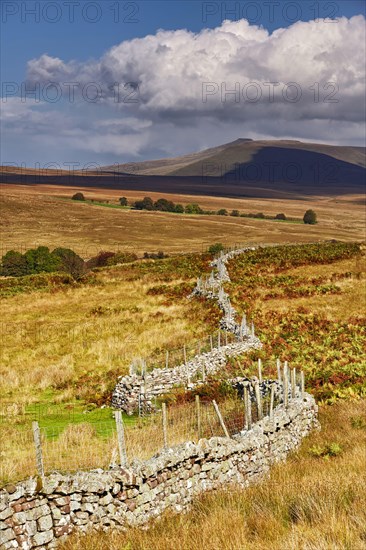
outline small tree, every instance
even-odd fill
[[[154,210],[154,205],[153,200],[149,197],[144,197],[144,199],[140,201],[136,201],[135,204],[135,208],[139,210],[143,210],[143,209],[151,211]]]
[[[222,216],[226,216],[228,215],[228,211],[225,209],[221,209],[217,211],[217,214]]]
[[[196,203],[190,203],[192,204],[187,204],[185,207],[185,212],[189,214],[202,214],[203,212],[202,208]]]
[[[81,257],[72,250],[70,249],[60,247],[53,250],[52,255],[54,257],[58,260],[59,264],[59,269],[65,272],[70,274],[74,279],[78,280],[85,274],[87,269],[87,265]]]
[[[76,193],[72,196],[72,200],[85,201],[85,198],[83,194],[84,193],[78,192]]]
[[[161,198],[154,202],[154,209],[157,210],[161,211],[174,212],[175,210],[175,204],[171,201],[168,200],[164,198]]]
[[[27,250],[24,255],[28,266],[28,271],[30,274],[45,273],[49,273],[61,270],[60,269],[60,262],[59,258],[51,253],[48,247],[44,246],[39,246],[38,248],[32,249]]]
[[[280,220],[285,220],[287,219],[285,214],[284,213],[280,213],[276,215],[275,218],[275,219]]]
[[[176,204],[175,207],[174,211],[177,213],[184,213],[184,208],[182,204]]]
[[[219,253],[219,252],[223,251],[224,247],[222,243],[218,242],[213,244],[208,248],[209,253],[214,255]]]
[[[240,214],[239,210],[234,209],[234,211],[233,209],[230,215],[235,217],[239,217],[240,215]]]
[[[119,202],[121,206],[126,206],[128,205],[128,201],[126,197],[121,197],[120,199],[119,197]]]
[[[26,258],[19,252],[12,250],[6,253],[2,258],[1,267],[1,275],[6,276],[13,276],[17,277],[27,275],[29,272],[29,267]]]
[[[317,216],[314,210],[310,209],[308,209],[305,213],[303,218],[303,222],[306,224],[312,224],[312,225],[317,223]]]

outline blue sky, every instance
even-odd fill
[[[265,40],[257,31],[251,51],[248,41],[253,28],[260,26],[272,33],[277,29],[292,28],[300,21],[311,22],[315,15],[319,16],[318,34],[329,33],[329,38],[314,55],[326,55],[330,58],[334,47],[333,34],[338,47],[350,48],[354,39],[345,28],[341,37],[339,18],[365,14],[365,2],[356,0],[332,2],[316,1],[289,2],[284,0],[255,2],[143,1],[129,2],[108,1],[94,2],[78,0],[71,9],[72,2],[3,1],[1,31],[1,83],[14,82],[18,85],[39,78],[44,86],[45,54],[47,58],[47,75],[52,82],[68,75],[85,82],[85,65],[94,81],[100,62],[110,57],[111,48],[135,38],[145,39],[144,48],[133,53],[130,62],[122,51],[123,64],[115,57],[107,63],[109,71],[112,60],[121,63],[120,73],[114,72],[118,82],[128,73],[127,66],[137,65],[138,56],[146,55],[149,42],[145,37],[149,35],[156,36],[159,29],[170,31],[189,30],[204,44],[205,55],[210,56],[211,43],[199,34],[203,29],[222,29],[224,19],[236,22],[246,17],[250,27],[235,28],[234,35],[244,40],[243,46],[230,44],[230,65],[223,73],[226,78],[230,70],[229,89],[238,79],[247,82],[251,75],[256,82],[270,68],[261,69],[262,62],[254,58],[255,40],[262,45]],[[41,107],[33,105],[31,97],[16,108],[15,92],[2,94],[15,96],[1,106],[11,112],[2,129],[2,162],[23,162],[27,164],[51,160],[63,162],[71,158],[108,163],[184,153],[194,148],[202,148],[240,137],[250,137],[254,134],[252,116],[258,106],[253,104],[243,117],[239,126],[230,106],[212,106],[212,111],[201,110],[202,99],[196,108],[189,97],[180,97],[180,90],[185,87],[185,75],[189,66],[188,87],[196,86],[192,83],[193,69],[189,64],[189,58],[177,61],[177,71],[180,88],[175,89],[174,67],[168,74],[157,57],[157,68],[164,80],[167,102],[161,107],[155,83],[153,92],[147,90],[138,108],[113,110],[113,105],[94,106],[60,100]],[[283,133],[279,135],[261,119],[256,137],[291,137],[319,141],[334,137],[334,131],[339,134],[338,141],[358,144],[362,143],[362,131],[347,132],[346,124],[357,125],[357,113],[350,112],[349,120],[340,125],[341,116],[334,112],[334,105],[326,106],[320,115],[298,105],[293,117],[285,120]],[[111,141],[111,147],[99,147],[91,139],[90,150],[82,143],[82,129],[90,134],[98,127],[107,128],[109,119],[123,126],[106,135],[105,143]],[[153,42],[173,51],[173,60],[178,59],[184,46],[174,35]],[[286,41],[287,47],[300,53],[295,63],[301,64],[301,54],[307,41],[307,26],[300,26],[298,43]],[[75,116],[75,129],[71,123],[62,128],[64,134],[58,142],[55,134],[50,142],[47,138],[53,127],[60,126],[60,117],[70,120]],[[149,147],[144,139],[148,127],[150,142],[154,142],[154,131],[159,135],[166,133],[169,146],[161,140]],[[309,123],[312,119],[317,127],[319,119],[329,128],[329,132],[309,131]],[[147,71],[141,66],[138,76],[142,95],[148,83],[144,82]],[[277,74],[271,75],[272,81],[293,81],[293,74],[285,79],[280,68]],[[62,70],[49,69],[50,59],[62,59]],[[315,71],[313,80],[308,74],[307,88],[320,80],[321,73]],[[356,24],[358,41],[353,47],[363,48],[359,20]],[[200,86],[206,75],[202,66],[198,66],[197,73]],[[352,111],[349,102],[351,91],[344,91],[344,106]],[[299,120],[305,120],[304,130],[295,135]],[[44,59],[36,63],[30,76],[28,61]],[[221,32],[211,36],[213,46],[222,36]],[[113,145],[113,134],[121,141],[121,149]],[[325,87],[334,71],[328,69],[326,81],[320,85]],[[322,24],[323,17],[332,17],[335,23]],[[226,62],[224,57],[217,61],[220,71]],[[220,55],[213,53],[209,63],[215,63]],[[359,75],[360,68],[356,62],[352,75]],[[343,83],[343,89],[351,83],[349,74]],[[73,136],[73,144],[67,145],[66,135]],[[270,104],[260,116],[268,118]],[[186,127],[188,119],[194,121],[191,131]],[[29,144],[29,135],[36,136],[34,145]],[[309,48],[314,35],[314,28],[309,34]],[[231,69],[237,57],[236,76]],[[211,82],[213,73],[209,70],[206,78]],[[192,48],[192,62],[198,53]],[[273,110],[270,116],[277,117],[279,111]],[[176,106],[171,100],[172,93],[176,99]],[[347,65],[339,76],[345,76]],[[136,71],[130,68],[130,74],[136,76]],[[181,74],[179,62],[185,68]],[[278,51],[275,56],[287,55]],[[130,146],[125,146],[128,135]],[[70,66],[73,60],[78,67]],[[218,85],[224,80],[221,75]],[[75,137],[79,133],[80,143]],[[323,116],[328,109],[329,116]]]

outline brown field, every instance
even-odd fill
[[[18,185],[4,184],[1,190],[2,211],[1,232],[3,253],[10,249],[24,250],[40,245],[70,247],[87,259],[101,250],[135,250],[138,254],[160,250],[171,253],[187,251],[199,251],[218,241],[228,244],[250,242],[268,243],[303,242],[331,239],[359,241],[365,239],[365,216],[362,195],[346,195],[331,197],[316,197],[304,199],[269,199],[213,197],[155,193],[150,192],[68,187],[52,185]],[[101,201],[108,200],[116,205],[119,197],[124,196],[133,201],[148,195],[155,199],[164,196],[178,203],[198,202],[205,209],[217,210],[221,208],[236,209],[243,213],[260,212],[271,215],[283,212],[289,217],[301,218],[308,207],[317,211],[319,223],[315,226],[296,223],[222,216],[179,215],[169,213],[132,211],[79,203],[67,200],[77,191],[82,191],[86,198]]]

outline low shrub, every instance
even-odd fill
[[[107,263],[106,265],[110,266],[120,264],[128,263],[136,261],[138,257],[135,253],[129,252],[121,252],[115,254],[111,257],[107,259]]]
[[[85,198],[83,193],[79,192],[75,193],[72,197],[72,200],[85,201]]]
[[[340,445],[335,442],[321,446],[314,446],[309,449],[309,454],[315,457],[320,458],[329,459],[337,456],[342,453],[342,449]]]
[[[215,255],[224,250],[224,246],[222,243],[218,242],[211,245],[210,246],[208,250],[208,251],[210,254]]]

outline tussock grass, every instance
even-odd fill
[[[276,465],[271,469],[270,478],[245,490],[233,487],[208,494],[194,502],[190,511],[182,516],[167,513],[147,530],[131,529],[126,532],[94,533],[83,536],[73,536],[62,546],[60,550],[151,550],[204,550],[361,550],[366,548],[366,533],[365,430],[352,426],[351,418],[365,415],[366,401],[352,402],[341,402],[335,405],[322,407],[320,411],[321,432],[311,434],[303,443],[299,451],[292,454],[286,463]],[[327,459],[315,457],[309,450],[314,446],[325,442],[337,442],[343,450],[338,456]]]

